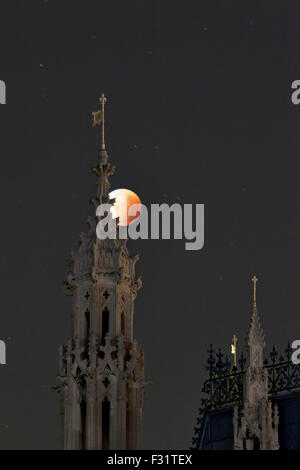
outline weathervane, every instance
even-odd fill
[[[99,100],[101,104],[101,110],[92,113],[93,117],[93,127],[95,127],[102,124],[102,136],[101,149],[105,151],[105,142],[104,123],[105,123],[104,118],[104,109],[107,99],[103,93],[102,92],[101,98],[100,96]]]
[[[254,275],[252,279],[253,285],[253,306],[256,307],[256,284],[258,280],[258,278]]]
[[[234,367],[237,367],[237,339],[236,335],[233,335],[233,337],[231,347],[231,353],[233,356],[233,363]]]

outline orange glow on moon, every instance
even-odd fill
[[[141,210],[141,201],[139,197],[132,191],[127,189],[118,189],[109,193],[109,199],[115,199],[112,211],[113,218],[119,217],[119,226],[127,226],[131,224],[135,220],[139,217]],[[138,205],[136,215],[128,215],[129,208],[134,204]]]

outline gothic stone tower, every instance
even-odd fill
[[[244,404],[240,421],[238,415],[238,406],[234,407],[234,448],[241,450],[279,450],[278,435],[278,424],[279,420],[277,404],[273,407],[271,402],[268,397],[268,373],[263,363],[263,351],[265,347],[265,338],[258,311],[256,305],[256,285],[257,279],[254,275],[253,280],[254,287],[253,310],[248,338],[249,365],[247,370],[245,379]]]
[[[73,327],[72,338],[65,346],[60,348],[59,386],[63,421],[63,440],[65,449],[140,449],[142,445],[142,415],[144,391],[144,356],[142,348],[133,336],[133,324],[134,302],[137,292],[141,285],[141,280],[135,278],[135,266],[138,256],[130,256],[126,244],[126,240],[99,240],[96,235],[96,217],[88,217],[89,231],[81,234],[81,242],[78,251],[72,253],[71,271],[65,284],[65,289],[73,298],[73,312],[72,319]],[[93,170],[98,179],[98,197],[93,202],[95,208],[101,203],[108,202],[109,183],[108,178],[114,171],[114,167],[110,164],[104,141],[104,107],[106,99],[103,94],[100,100],[103,109],[93,114],[94,125],[102,124],[102,141],[98,165]]]

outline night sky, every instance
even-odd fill
[[[7,343],[7,365],[0,368],[0,449],[53,449],[61,447],[58,397],[52,390],[58,370],[58,347],[71,336],[71,301],[61,293],[67,271],[66,260],[77,246],[80,232],[85,230],[87,216],[93,212],[88,200],[96,195],[96,179],[89,170],[97,161],[99,130],[91,128],[91,113],[99,108],[98,98],[103,91],[107,95],[106,118],[107,145],[111,161],[118,168],[111,181],[113,189],[124,187],[135,191],[146,205],[165,202],[205,203],[205,245],[202,251],[184,251],[184,241],[129,241],[129,249],[140,254],[137,270],[144,280],[136,300],[134,334],[145,350],[146,378],[153,383],[147,387],[144,414],[144,448],[183,449],[190,447],[201,397],[207,348],[211,342],[229,351],[233,332],[239,337],[238,350],[243,346],[250,320],[252,275],[258,275],[258,303],[269,349],[275,342],[282,349],[287,341],[300,338],[299,244],[300,240],[299,134],[300,108],[291,103],[291,82],[300,78],[300,4],[296,1],[197,0],[193,1],[147,0],[26,1],[2,0],[0,10],[0,78],[7,84],[7,105],[0,107],[0,182],[1,220],[0,293],[1,297],[0,338]]]

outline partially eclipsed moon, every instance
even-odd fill
[[[109,193],[109,199],[115,199],[112,210],[112,214],[113,218],[119,217],[119,226],[127,226],[129,225],[140,216],[141,210],[141,201],[139,197],[132,191],[127,189],[118,189]],[[131,206],[135,205],[134,210],[132,215],[128,213]]]

